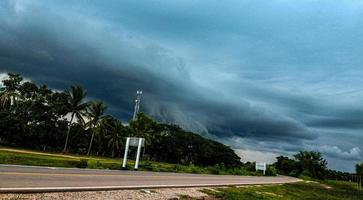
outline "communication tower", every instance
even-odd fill
[[[140,105],[141,98],[142,94],[142,91],[140,90],[137,91],[137,96],[135,102],[134,112],[133,117],[133,121],[135,121],[138,113],[139,113]]]

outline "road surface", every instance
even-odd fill
[[[271,184],[297,182],[299,179],[281,176],[275,177],[239,176],[217,175],[186,174],[184,173],[170,173],[135,171],[101,170],[56,168],[8,165],[0,165],[0,192],[14,192],[18,193],[25,192],[46,192],[69,191],[81,191],[104,190],[152,188],[187,187],[225,186],[232,185],[265,184]]]

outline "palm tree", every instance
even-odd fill
[[[67,147],[72,123],[73,123],[74,117],[76,117],[80,122],[84,122],[83,117],[87,108],[89,104],[88,102],[84,102],[85,96],[86,98],[87,93],[84,89],[79,86],[71,86],[71,90],[67,92],[68,98],[68,109],[70,114],[71,112],[71,120],[70,118],[67,134],[63,152],[66,152]]]
[[[138,137],[144,138],[147,145],[151,144],[151,143],[155,136],[155,131],[157,123],[154,120],[147,116],[143,113],[138,113],[137,116],[136,120],[131,121],[129,124],[130,129],[133,136]]]
[[[11,100],[13,93],[11,93],[7,91],[6,92],[5,90],[1,92],[0,95],[0,108],[5,109],[9,108],[11,104]]]
[[[4,86],[5,87],[1,88],[0,99],[0,108],[8,108],[12,105],[15,105],[16,103],[16,97],[19,95],[17,91],[19,89],[20,85],[20,84],[23,79],[19,74],[8,73],[8,79],[2,81]]]
[[[115,119],[108,124],[108,126],[107,130],[108,134],[105,136],[108,141],[107,145],[109,150],[111,150],[112,156],[113,157],[115,156],[116,152],[119,152],[122,146],[124,138],[124,136],[127,131],[126,127],[122,125],[122,123]]]
[[[90,120],[88,123],[91,130],[92,134],[88,150],[87,155],[89,155],[91,150],[92,145],[94,138],[95,133],[95,129],[97,126],[101,126],[102,119],[106,117],[104,114],[107,108],[108,107],[104,105],[103,102],[95,101],[93,103],[92,101],[90,105],[88,108],[88,113],[87,113]]]

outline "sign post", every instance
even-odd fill
[[[138,146],[137,147],[137,152],[136,157],[134,169],[138,169],[139,162],[141,150],[142,147],[144,147],[144,143],[145,139],[143,138],[127,137],[126,141],[125,150],[123,161],[122,168],[125,169],[127,164],[127,157],[129,149],[129,146],[134,147]]]
[[[138,145],[136,158],[135,163],[135,169],[137,169],[139,164],[140,155],[141,151],[141,148],[143,140],[141,137],[138,141]]]
[[[257,163],[256,161],[256,171],[261,170],[262,170],[264,175],[265,175],[267,166],[266,163]]]
[[[130,139],[131,138],[127,137],[126,142],[124,156],[123,161],[122,168],[126,168],[127,160],[127,156],[129,148]]]

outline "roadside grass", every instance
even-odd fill
[[[231,200],[254,200],[258,199],[269,200],[359,200],[363,199],[363,190],[359,190],[355,184],[349,182],[339,181],[326,181],[320,182],[305,181],[301,182],[295,183],[276,185],[250,186],[240,187],[236,187],[220,188],[216,190],[211,190],[205,189],[202,191],[208,194],[214,199]]]
[[[122,159],[92,156],[89,157],[80,155],[68,154],[52,153],[29,150],[9,148],[7,147],[0,147],[0,164],[30,165],[35,166],[63,167],[74,168],[106,169],[112,169],[117,170],[121,168]],[[210,174],[233,175],[262,175],[258,173],[248,171],[242,167],[240,168],[228,169],[222,166],[215,166],[203,167],[191,165],[186,165],[174,164],[150,161],[140,161],[139,170],[143,171],[166,172],[191,173],[200,174]],[[127,170],[133,170],[134,162],[133,160],[128,160]]]
[[[78,168],[104,169],[120,169],[121,165],[122,159],[111,158],[103,157],[89,156],[89,157],[78,155],[70,154],[50,153],[46,153],[37,151],[29,150],[23,150],[8,148],[0,148],[0,164],[30,165],[35,166],[63,167]],[[161,166],[167,169],[172,167],[165,163],[153,163],[154,165]],[[134,164],[134,161],[128,159],[128,168],[131,169]],[[142,167],[143,162],[141,162],[139,167],[143,168]]]

